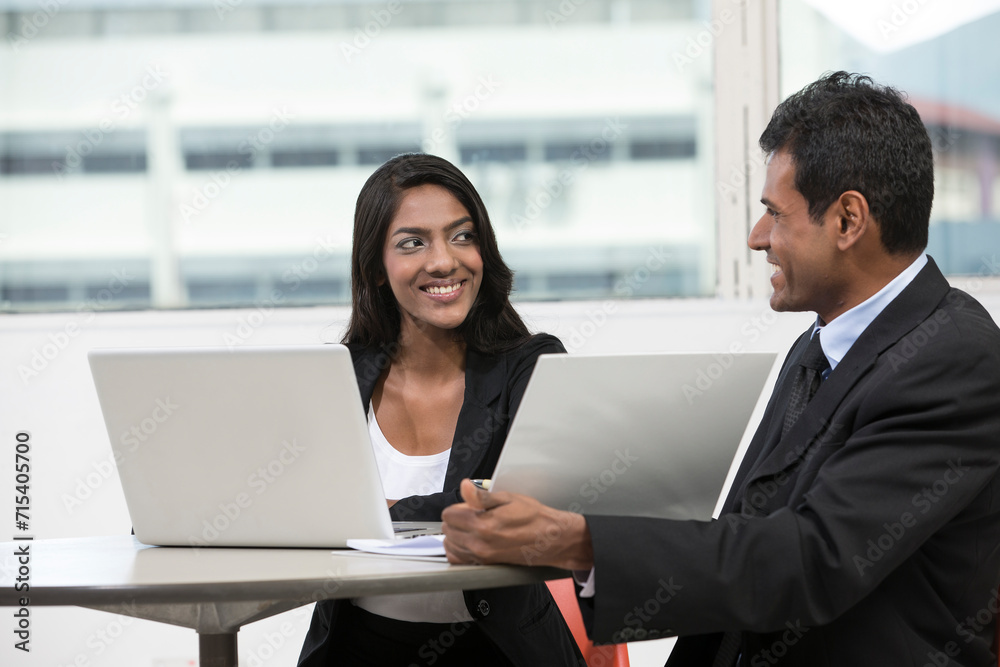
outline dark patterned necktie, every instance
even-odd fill
[[[821,348],[819,331],[816,331],[799,361],[782,427],[781,436],[784,437],[798,419],[818,389],[823,377],[823,372],[829,368],[829,363]],[[720,647],[713,662],[713,667],[733,667],[739,654],[741,643],[741,633],[737,631],[729,631],[724,633]]]
[[[741,633],[738,631],[726,631],[724,635],[712,667],[733,667],[736,663],[741,643]]]
[[[822,379],[822,372],[829,368],[829,364],[820,344],[820,332],[816,331],[799,361],[799,366],[797,370],[782,427],[781,436],[784,437],[798,419],[818,389]]]

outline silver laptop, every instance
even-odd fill
[[[776,353],[710,354],[544,355],[538,359],[492,478],[491,490],[525,493],[554,508],[595,515],[619,515],[710,520],[737,450],[776,357]]]
[[[391,538],[394,534],[370,442],[349,351],[341,345],[281,347],[91,350],[89,361],[135,534],[141,542],[154,545],[221,546],[345,547],[347,538]]]

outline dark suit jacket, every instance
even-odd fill
[[[713,522],[688,522],[637,518],[587,517],[595,552],[597,597],[590,601],[595,639],[609,642],[681,634],[668,666],[711,665],[723,631],[742,630],[742,665],[870,667],[942,665],[993,666],[1000,545],[1000,330],[976,300],[949,285],[931,260],[916,278],[863,332],[784,438],[779,433],[796,363],[808,341],[808,331],[792,347],[766,411],[741,466],[723,514]]]
[[[444,485],[445,492],[424,496],[414,496],[397,501],[390,512],[394,520],[440,521],[443,508],[460,500],[458,488],[462,478],[486,478],[493,472],[513,416],[518,407],[537,358],[540,354],[566,352],[558,338],[540,333],[524,345],[510,352],[493,356],[483,355],[471,350],[467,352],[464,402],[459,415]],[[578,665],[581,658],[571,634],[545,585],[538,585],[464,591],[466,606],[478,625],[504,652],[513,663],[519,665]],[[339,636],[338,616],[349,600],[318,602],[299,660],[299,666],[336,665],[336,645],[352,639]],[[390,346],[383,350],[352,347],[351,351],[362,400],[366,410],[379,377],[390,361],[394,350]]]

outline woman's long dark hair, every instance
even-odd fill
[[[360,192],[355,209],[351,266],[352,312],[342,343],[384,347],[397,343],[401,326],[399,308],[388,282],[384,280],[383,249],[389,227],[398,210],[404,191],[422,185],[431,184],[446,188],[469,212],[476,229],[483,266],[483,279],[477,298],[465,320],[454,332],[471,348],[489,354],[516,347],[530,337],[529,331],[509,301],[514,275],[501,257],[486,209],[475,188],[461,171],[445,159],[427,154],[411,153],[396,156],[379,167],[369,178]]]

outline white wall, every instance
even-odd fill
[[[110,448],[86,360],[86,352],[94,347],[222,345],[238,340],[244,345],[336,342],[346,319],[346,308],[297,308],[293,309],[7,315],[0,318],[0,442],[12,444],[17,431],[30,431],[32,444],[31,530],[37,539],[129,533],[131,525],[110,455]],[[668,351],[783,351],[812,319],[808,313],[774,314],[765,302],[736,302],[716,300],[650,300],[623,302],[526,303],[518,306],[532,328],[557,334],[573,353]],[[0,664],[53,667],[98,665],[118,667],[190,665],[197,655],[197,640],[194,631],[87,610],[37,607],[32,609],[32,654],[13,650],[11,641],[0,642]],[[244,664],[294,665],[309,619],[307,607],[248,626],[241,631],[239,645]],[[973,281],[965,286],[984,302],[996,318],[1000,315],[1000,282]],[[669,644],[646,643],[633,649],[635,665],[661,664]],[[13,484],[13,456],[0,455],[0,481],[8,491]],[[251,658],[272,655],[260,664]],[[0,632],[11,626],[0,621]]]

